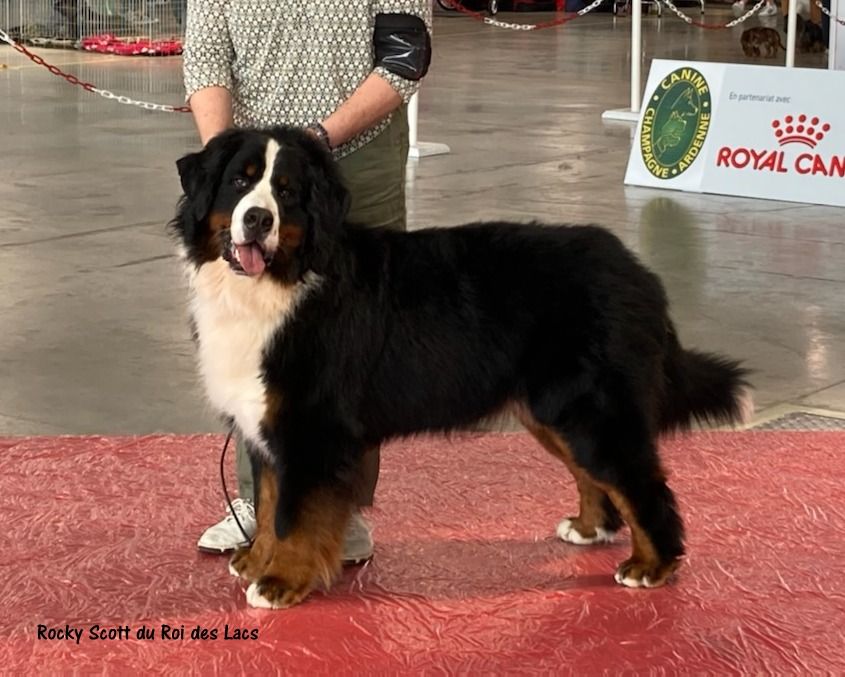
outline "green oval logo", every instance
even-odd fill
[[[659,179],[671,179],[677,177],[689,168],[699,156],[709,130],[711,115],[711,102],[709,86],[703,75],[694,68],[684,67],[674,71],[661,81],[646,104],[639,141],[643,161],[651,174]]]

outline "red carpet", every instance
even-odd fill
[[[841,673],[845,668],[845,432],[751,432],[700,434],[666,443],[664,457],[687,522],[689,559],[672,585],[653,591],[623,589],[612,581],[613,568],[629,551],[627,535],[618,544],[589,549],[553,540],[556,521],[574,510],[575,490],[564,468],[524,434],[459,436],[452,440],[420,439],[386,448],[376,511],[376,558],[366,567],[348,570],[328,594],[318,593],[294,610],[273,612],[247,609],[241,584],[227,574],[226,559],[198,554],[194,546],[200,531],[221,516],[222,502],[217,472],[221,437],[67,438],[0,439],[0,490],[5,544],[0,587],[0,671],[15,673],[227,672],[281,670],[287,673],[416,672],[435,669],[453,671],[590,673],[625,671],[667,673]],[[38,624],[64,631],[66,625],[82,630],[82,640],[37,638]],[[128,625],[130,639],[93,639],[93,625],[106,630]],[[230,636],[238,629],[257,630],[258,639],[224,639],[227,625]],[[185,639],[162,639],[161,625],[184,629]],[[191,639],[192,629],[217,630],[217,639]],[[156,630],[154,640],[135,639],[143,626]]]

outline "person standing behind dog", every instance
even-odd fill
[[[303,126],[327,145],[338,161],[352,199],[348,219],[367,226],[406,229],[405,168],[408,152],[407,103],[416,90],[430,63],[431,0],[188,0],[184,60],[185,88],[202,144],[230,127]],[[237,446],[238,496],[232,507],[250,537],[255,533],[254,488],[248,453],[240,441]],[[232,514],[203,532],[197,546],[204,551],[225,552],[246,544]],[[369,526],[357,510],[346,529],[343,558],[346,562],[367,560],[374,550]],[[358,506],[372,505],[379,469],[379,449],[373,449],[365,455]]]

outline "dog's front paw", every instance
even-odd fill
[[[264,569],[268,558],[264,549],[255,544],[250,548],[240,548],[231,557],[228,565],[229,571],[232,575],[251,582],[258,580],[262,575]]]
[[[292,587],[284,581],[278,578],[266,576],[251,584],[246,592],[247,603],[252,607],[270,609],[286,609],[299,603],[310,593],[311,585],[301,586],[297,588]]]
[[[621,563],[615,574],[616,582],[627,587],[636,588],[640,587],[653,588],[662,586],[679,566],[682,560],[676,559],[666,563],[649,563],[633,557]]]
[[[564,519],[558,524],[556,534],[562,540],[571,543],[581,545],[587,545],[599,543],[607,543],[612,542],[617,532],[607,530],[601,527],[597,527],[586,529],[581,523],[578,517]]]
[[[238,548],[230,558],[228,565],[229,573],[233,576],[246,578],[243,572],[247,568],[250,550],[250,548]]]

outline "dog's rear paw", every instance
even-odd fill
[[[600,527],[596,527],[589,530],[583,528],[580,524],[578,518],[568,518],[563,520],[558,524],[556,533],[559,538],[564,541],[575,544],[584,545],[599,543],[607,543],[612,542],[617,532],[607,530]]]
[[[298,589],[292,589],[283,581],[277,578],[269,577],[263,577],[259,581],[251,583],[246,592],[247,603],[254,608],[277,609],[289,608],[299,603],[308,595],[311,588],[305,587]]]
[[[636,588],[640,587],[653,588],[662,586],[679,566],[682,560],[676,559],[666,563],[647,563],[635,558],[631,558],[621,563],[614,576],[617,583],[627,587]]]

